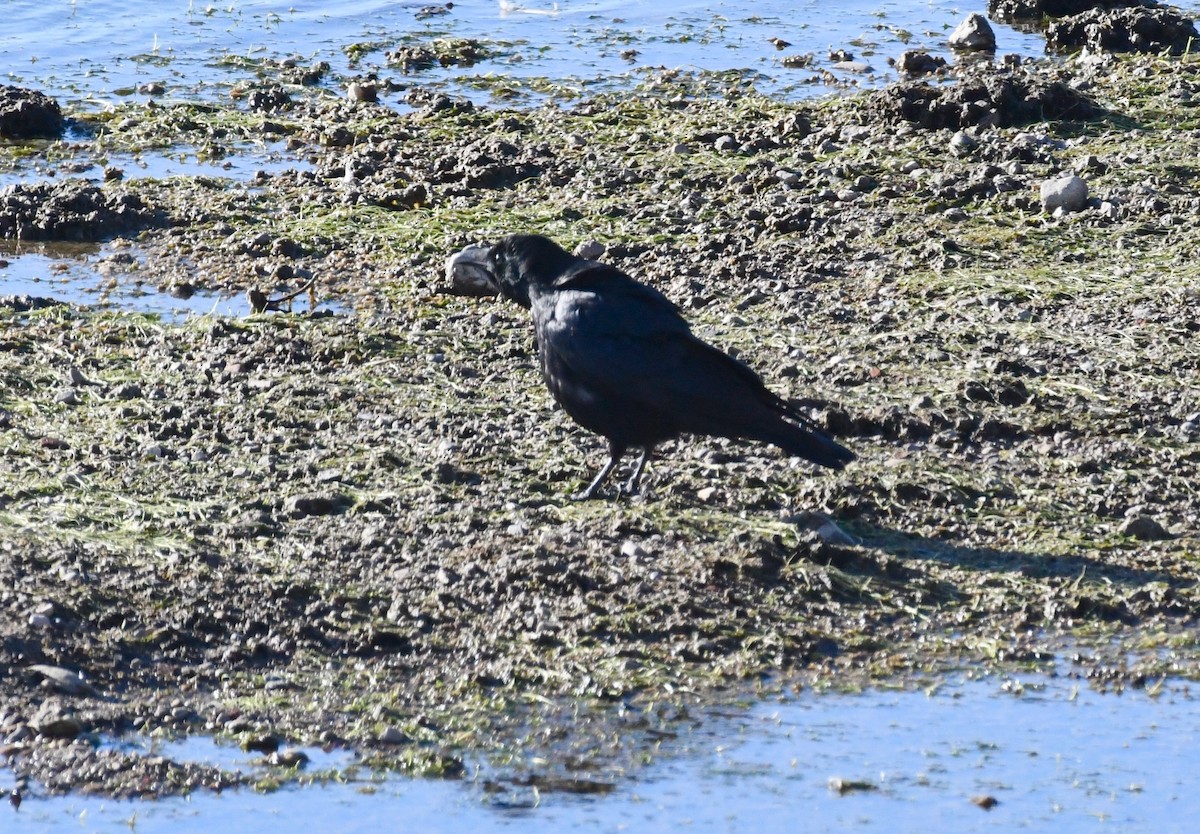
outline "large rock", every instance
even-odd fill
[[[949,36],[948,43],[951,48],[966,51],[996,51],[996,39],[993,30],[985,17],[977,13],[972,13]]]
[[[6,85],[0,85],[0,137],[10,139],[43,138],[57,138],[63,130],[64,121],[60,107],[55,100],[38,91]]]
[[[1042,182],[1040,190],[1040,194],[1044,210],[1048,213],[1052,213],[1059,209],[1065,212],[1072,212],[1081,210],[1086,206],[1088,197],[1088,186],[1084,180],[1073,174],[1059,178]]]
[[[1099,9],[1070,17],[1052,21],[1047,28],[1047,47],[1052,50],[1086,48],[1093,51],[1184,54],[1200,37],[1193,21],[1172,8],[1151,8],[1138,7],[1110,10]]]

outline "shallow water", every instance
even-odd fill
[[[403,42],[426,41],[438,36],[474,37],[501,44],[501,56],[469,70],[438,70],[415,77],[445,82],[458,75],[504,73],[519,77],[574,78],[595,85],[640,67],[690,67],[713,70],[746,69],[766,74],[765,86],[812,96],[811,70],[782,70],[781,56],[813,52],[823,66],[830,48],[845,48],[868,60],[881,75],[889,74],[885,59],[912,44],[945,52],[945,36],[967,13],[985,10],[985,2],[846,0],[833,6],[823,0],[650,3],[625,0],[508,0],[460,0],[449,14],[421,18],[419,10],[428,3],[378,0],[285,5],[265,0],[225,0],[221,2],[158,3],[147,0],[78,0],[70,4],[9,3],[0,43],[13,82],[34,84],[60,97],[101,102],[119,99],[152,82],[165,85],[165,97],[218,94],[231,83],[253,77],[252,69],[229,60],[295,55],[307,61],[327,60],[335,76],[371,71],[403,78],[401,71],[387,67],[383,52]],[[1001,53],[1041,54],[1042,38],[997,24]],[[353,68],[343,47],[353,43],[378,45]],[[781,52],[767,41],[778,37],[792,44]],[[637,49],[636,57],[621,57],[627,49]]]
[[[166,151],[149,151],[141,153],[105,153],[101,160],[86,151],[90,150],[88,142],[77,142],[77,150],[84,152],[68,158],[65,163],[49,163],[35,159],[26,164],[14,164],[9,171],[0,170],[0,190],[9,185],[37,183],[70,177],[98,183],[105,181],[106,169],[118,169],[123,179],[165,179],[171,177],[206,177],[242,181],[248,181],[260,171],[271,174],[286,170],[310,170],[311,163],[283,150],[283,142],[233,146],[227,155],[217,158],[203,156],[194,148],[178,146]]]
[[[135,274],[122,271],[116,275],[105,275],[98,264],[113,253],[110,247],[93,244],[20,243],[0,239],[0,296],[27,296],[52,299],[104,310],[133,311],[158,315],[166,321],[179,321],[189,316],[213,314],[228,316],[246,315],[249,303],[243,298],[200,292],[184,297],[161,291],[157,287],[140,282]]]
[[[498,795],[484,792],[481,778],[455,782],[408,780],[395,777],[290,789],[267,795],[239,792],[151,802],[118,802],[81,798],[29,798],[17,813],[0,808],[8,832],[97,831],[179,832],[250,829],[347,832],[468,830],[476,832],[649,831],[736,832],[853,831],[864,832],[1054,830],[1058,831],[1191,832],[1200,814],[1200,702],[1186,682],[1168,682],[1161,687],[1103,695],[1067,677],[1024,676],[1014,679],[959,680],[923,691],[873,691],[856,695],[810,694],[757,705],[742,712],[714,714],[605,797],[536,794],[521,787]],[[254,755],[191,741],[157,751],[252,770]],[[829,786],[834,779],[865,786],[841,794]],[[986,796],[999,801],[990,811],[979,807],[971,798]],[[314,762],[319,767],[338,766],[336,756]]]

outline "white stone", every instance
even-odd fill
[[[1074,175],[1069,175],[1055,179],[1042,182],[1040,189],[1040,194],[1044,210],[1052,214],[1061,209],[1063,213],[1078,211],[1085,207],[1088,199],[1088,187],[1086,181]]]
[[[620,549],[621,555],[630,558],[635,558],[644,557],[648,555],[647,551],[639,544],[631,540],[627,540],[622,545]]]
[[[951,137],[950,144],[951,151],[957,155],[964,155],[975,149],[979,144],[977,139],[965,130],[959,130]]]
[[[378,741],[383,744],[394,745],[404,744],[411,740],[402,730],[394,726],[388,726],[379,734]]]
[[[972,51],[993,51],[997,48],[995,34],[984,16],[977,13],[972,13],[953,31],[948,40],[949,46],[956,49]]]
[[[605,253],[606,249],[604,244],[595,240],[588,240],[578,245],[574,251],[575,255],[586,260],[593,260],[599,258]]]

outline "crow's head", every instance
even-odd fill
[[[482,283],[526,309],[531,306],[531,289],[535,294],[538,288],[551,287],[558,277],[579,260],[548,238],[538,235],[517,234],[508,236],[490,247],[478,245],[469,246],[452,256],[447,266],[448,273],[455,283]]]

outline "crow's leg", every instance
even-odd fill
[[[573,500],[586,500],[596,497],[597,492],[607,479],[626,451],[626,447],[610,442],[610,458],[589,485],[582,491],[572,496]]]
[[[631,475],[624,487],[624,491],[629,495],[634,495],[638,493],[640,479],[648,462],[652,456],[654,446],[648,445],[642,448]]]

